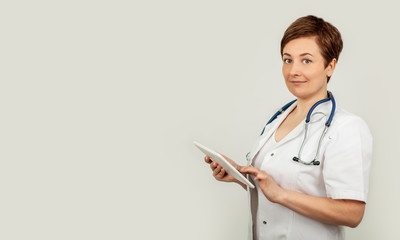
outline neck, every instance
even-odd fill
[[[295,115],[305,117],[306,116],[313,105],[320,100],[325,99],[328,97],[327,92],[323,92],[325,93],[314,96],[310,98],[298,98],[297,103],[297,105],[293,112]]]

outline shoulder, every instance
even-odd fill
[[[354,133],[357,132],[363,136],[365,137],[372,138],[372,135],[366,121],[359,116],[355,114],[349,112],[343,109],[339,108],[337,108],[334,115],[331,128],[336,132],[350,132]]]

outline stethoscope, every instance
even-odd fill
[[[301,163],[305,165],[319,165],[321,161],[317,161],[321,145],[322,140],[326,134],[331,124],[334,114],[336,107],[336,105],[334,97],[332,93],[328,91],[328,98],[319,101],[314,104],[309,111],[306,118],[305,123],[305,132],[303,140],[300,148],[297,157],[296,156],[291,160]],[[326,121],[324,129],[319,140],[319,141],[316,154],[313,160],[309,162],[303,161],[301,157],[302,152],[307,138],[310,121],[312,113],[317,106],[323,103],[328,102],[326,101],[330,101],[332,102],[332,106],[330,115],[327,121]],[[274,114],[264,127],[260,135],[261,136],[264,132],[267,125],[274,121],[277,117],[288,109],[293,103],[297,101],[297,99],[292,101],[285,105]]]

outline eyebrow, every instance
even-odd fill
[[[299,55],[302,56],[308,55],[313,56],[311,53],[303,53]],[[290,57],[291,55],[289,53],[285,53],[282,55],[286,55]]]

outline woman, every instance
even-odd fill
[[[281,42],[281,54],[283,62],[282,71],[288,90],[298,99],[273,121],[267,124],[248,158],[248,166],[243,167],[228,159],[233,164],[252,181],[256,188],[248,190],[250,196],[252,220],[251,229],[251,239],[307,239],[344,239],[343,226],[356,227],[362,220],[367,198],[369,175],[372,151],[372,138],[366,123],[360,118],[339,108],[334,108],[334,100],[326,101],[320,104],[312,111],[310,123],[306,124],[305,119],[313,105],[319,101],[328,98],[327,84],[333,73],[343,45],[340,33],[334,26],[320,18],[313,16],[307,16],[298,19],[286,30]],[[247,189],[244,185],[225,172],[219,165],[206,156],[205,161],[210,164],[214,176],[218,181],[235,182]],[[334,113],[331,123],[326,123],[333,109]],[[325,124],[330,126],[324,135]],[[309,125],[305,139],[305,125]]]

